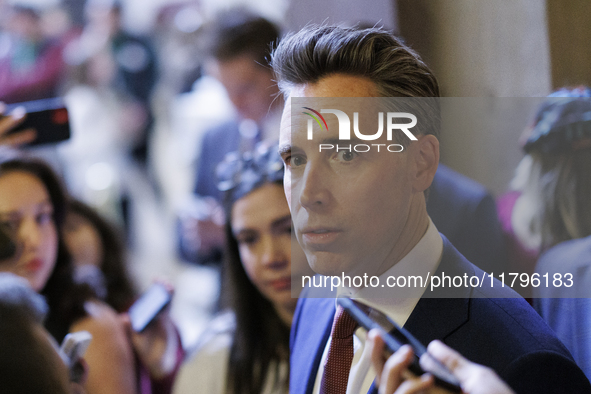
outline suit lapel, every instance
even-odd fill
[[[404,326],[411,334],[426,346],[434,339],[443,340],[463,325],[469,320],[470,296],[471,289],[463,287],[453,288],[453,292],[445,291],[434,292],[429,298],[424,297],[420,299]],[[442,234],[443,244],[443,252],[441,262],[436,272],[440,277],[444,273],[448,276],[453,277],[457,275],[462,277],[466,273],[469,277],[473,275],[474,270],[470,263],[456,250]],[[374,381],[368,393],[373,394],[378,393]],[[436,298],[440,295],[452,295],[457,298]]]
[[[427,297],[421,298],[404,326],[407,330],[426,346],[434,339],[444,340],[449,335],[468,321],[469,317],[471,287],[463,287],[453,288],[451,292],[447,289],[440,291],[435,291]],[[456,250],[442,234],[443,244],[443,252],[441,262],[435,274],[439,276],[443,274],[451,277],[458,276],[463,277],[465,273],[469,277],[474,274],[474,270],[470,263]],[[440,298],[441,296],[451,296],[455,298]]]
[[[316,377],[323,353],[330,334],[335,310],[334,298],[329,299],[305,298],[301,316],[306,317],[299,321],[295,340],[297,345],[293,350],[290,370],[292,383],[290,386],[292,394],[312,394]],[[449,296],[450,292],[435,292],[428,298],[421,298],[404,326],[409,332],[425,345],[435,339],[445,340],[445,338],[468,321],[469,317],[470,297],[471,288],[458,287],[454,289],[453,294],[454,298],[435,298],[441,293]],[[474,272],[473,267],[451,244],[442,234],[443,244],[443,253],[441,262],[435,275],[462,276],[466,273],[470,277]],[[377,393],[374,382],[368,393]]]

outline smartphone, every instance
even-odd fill
[[[381,331],[386,348],[392,353],[396,352],[399,348],[406,344],[412,347],[414,354],[414,359],[408,369],[417,376],[420,376],[426,372],[428,372],[434,376],[435,384],[454,393],[462,393],[459,381],[446,367],[428,353],[424,345],[406,330],[398,325],[381,312],[359,302],[348,298],[338,298],[336,303],[342,306],[357,323],[368,331],[372,329],[377,329]],[[422,367],[420,361],[425,365],[429,366],[427,370]]]
[[[11,258],[15,255],[16,251],[16,246],[12,239],[4,229],[0,227],[0,262],[7,259]]]
[[[68,110],[65,105],[63,98],[52,98],[7,105],[4,115],[9,115],[16,107],[24,107],[27,114],[25,120],[12,130],[7,133],[10,134],[31,128],[35,129],[37,135],[35,140],[26,145],[31,146],[55,143],[69,139],[71,134]]]
[[[171,301],[171,295],[165,287],[161,284],[155,283],[130,307],[128,312],[133,330],[137,332],[142,332]]]
[[[60,347],[60,351],[65,355],[70,374],[70,380],[73,382],[80,382],[84,373],[84,368],[79,362],[80,358],[82,358],[86,351],[92,339],[92,335],[86,331],[75,332],[67,334]]]

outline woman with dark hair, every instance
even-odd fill
[[[126,252],[122,241],[123,237],[112,224],[108,222],[91,207],[77,200],[70,201],[64,225],[64,240],[73,259],[77,279],[82,282],[91,284],[98,296],[118,312],[125,312],[133,302],[137,296],[135,289],[126,267]]]
[[[227,242],[222,277],[222,305],[229,310],[214,319],[205,333],[195,354],[181,369],[174,388],[175,394],[202,393],[287,393],[289,373],[289,331],[297,300],[292,297],[291,274],[309,270],[302,251],[291,235],[291,216],[282,186],[283,165],[275,146],[267,147],[259,145],[254,153],[248,152],[244,155],[230,154],[218,168],[219,188],[225,192],[226,230]]]
[[[136,386],[133,353],[122,323],[114,311],[104,303],[95,300],[92,293],[88,287],[76,285],[73,280],[73,268],[70,256],[63,241],[61,230],[66,212],[66,195],[56,174],[44,162],[11,153],[0,156],[0,225],[8,231],[17,246],[17,250],[14,256],[0,265],[0,271],[12,272],[26,279],[34,290],[45,296],[49,307],[49,314],[45,327],[59,343],[68,332],[85,331],[92,333],[93,339],[85,356],[89,369],[88,379],[85,388],[89,394],[136,393]]]

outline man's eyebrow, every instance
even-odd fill
[[[337,138],[325,138],[320,141],[321,144],[337,144],[341,141]]]
[[[350,136],[352,137],[348,140],[341,140],[338,138],[330,138],[322,139],[320,143],[325,144],[334,144],[336,145],[341,144],[358,144],[362,143],[365,144],[372,143],[367,141],[362,140],[355,136]]]
[[[291,144],[287,144],[280,146],[278,150],[279,155],[282,157],[291,153],[292,148]]]

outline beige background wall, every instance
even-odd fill
[[[484,184],[497,194],[505,190],[515,167],[522,156],[517,141],[533,110],[529,101],[493,98],[544,96],[552,90],[548,32],[546,20],[546,1],[538,0],[397,0],[400,33],[425,59],[432,68],[440,81],[443,96],[466,97],[486,97],[491,98],[487,107],[484,100],[479,100],[480,112],[462,114],[464,127],[446,132],[442,137],[442,162]]]
[[[553,87],[583,84],[591,87],[591,0],[547,0],[548,29],[549,31],[552,74]]]

